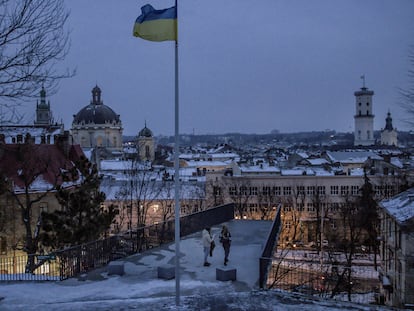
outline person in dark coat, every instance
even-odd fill
[[[231,240],[231,235],[227,227],[228,226],[223,225],[222,230],[220,236],[220,241],[222,244],[224,251],[224,265],[227,265],[229,253],[230,252]]]

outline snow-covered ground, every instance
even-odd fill
[[[223,267],[223,250],[221,246],[216,247],[213,257],[209,257],[211,267],[204,267],[200,233],[183,238],[180,243],[180,306],[176,306],[176,279],[166,280],[157,278],[157,266],[174,263],[174,243],[123,259],[125,275],[108,275],[106,267],[92,271],[85,275],[63,281],[35,282],[0,282],[0,297],[4,297],[0,302],[0,310],[4,311],[19,310],[23,311],[38,310],[54,311],[73,310],[218,310],[310,310],[314,311],[325,310],[386,310],[386,308],[369,305],[357,304],[328,300],[317,297],[311,297],[297,293],[288,293],[276,290],[258,290],[259,258],[271,224],[257,221],[234,221],[227,223],[233,239],[230,254],[230,267],[237,268],[237,280],[224,282],[216,280],[216,268]],[[212,227],[213,234],[217,237],[221,227]]]

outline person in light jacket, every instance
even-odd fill
[[[206,227],[202,232],[202,241],[204,253],[204,266],[210,266],[210,264],[207,260],[208,256],[210,252],[211,245],[213,241],[213,237],[211,235],[211,229],[210,227]]]

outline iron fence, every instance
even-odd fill
[[[34,257],[34,266],[40,265],[33,273],[25,273],[28,260],[28,255],[20,256],[4,257],[0,256],[0,281],[43,280],[62,280],[79,275],[93,269],[101,267],[113,260],[120,259],[132,254],[144,251],[150,248],[174,241],[175,233],[175,219],[164,222],[144,227],[88,243],[52,252],[46,255],[29,255]],[[207,226],[211,226],[223,223],[234,219],[234,204],[227,204],[182,217],[180,219],[180,236],[185,236],[200,231]]]
[[[281,211],[281,207],[279,205],[277,213],[273,222],[271,230],[268,237],[264,248],[261,256],[259,260],[259,284],[260,288],[265,288],[269,270],[271,266],[273,256],[277,242],[280,230],[281,219],[280,216]]]
[[[267,284],[267,288],[274,288],[316,296],[344,301],[349,301],[361,303],[378,303],[377,299],[380,286],[378,273],[373,266],[361,265],[355,265],[351,267],[344,265],[336,265],[313,263],[306,262],[299,260],[274,259],[268,275]]]

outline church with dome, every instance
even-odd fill
[[[146,122],[144,128],[140,131],[139,131],[136,142],[136,146],[138,155],[140,160],[143,161],[154,161],[155,157],[155,148],[153,134],[151,130],[147,127]]]
[[[71,130],[74,142],[80,145],[84,149],[104,148],[111,152],[122,150],[122,138],[123,132],[122,123],[120,119],[120,115],[116,114],[110,107],[104,104],[101,98],[101,89],[96,85],[92,90],[92,99],[90,104],[81,109],[74,117]]]

